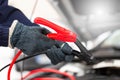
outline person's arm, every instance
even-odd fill
[[[22,23],[26,25],[32,26],[36,26],[38,25],[33,23],[18,9],[10,6],[4,5],[0,5],[0,46],[6,46],[4,47],[8,46],[8,42],[9,28],[14,20],[17,20]],[[0,1],[1,4],[4,4],[2,3],[4,2]]]
[[[32,55],[38,53],[40,53],[42,51],[47,51],[46,54],[49,58],[53,64],[56,64],[63,61],[67,61],[67,62],[72,60],[73,58],[72,52],[72,48],[66,43],[65,43],[58,41],[47,38],[46,35],[49,31],[46,29],[39,26],[35,24],[30,22],[30,21],[20,10],[10,6],[6,5],[0,5],[0,46],[8,46],[9,43],[9,47],[13,48],[17,47],[18,49],[22,50],[23,53],[27,55]],[[1,0],[0,0],[0,4],[4,4]],[[14,20],[18,20],[18,22],[13,22]]]

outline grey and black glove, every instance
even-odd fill
[[[47,54],[46,54],[53,64],[56,64],[63,61],[67,62],[71,62],[73,60],[74,56],[72,54],[72,48],[66,43],[64,43],[61,45],[58,44],[60,43],[56,44],[60,46],[55,47],[57,46],[53,46],[51,49],[47,50]]]
[[[22,52],[28,55],[31,55],[42,52],[42,51],[46,51],[46,53],[49,58],[53,64],[56,64],[62,61],[67,61],[67,62],[72,60],[73,59],[73,55],[71,54],[72,50],[72,48],[66,43],[62,43],[64,42],[54,40],[47,37],[46,38],[46,34],[50,32],[50,31],[44,28],[42,28],[39,26],[27,26],[21,23],[17,22],[13,22],[12,26],[14,23],[14,28],[11,35],[10,39],[10,43],[12,47],[12,48],[16,47],[21,50],[24,51]]]

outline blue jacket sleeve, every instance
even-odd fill
[[[3,5],[8,5],[8,0],[0,0],[0,6]]]
[[[8,46],[8,42],[9,28],[14,20],[17,20],[22,23],[29,26],[36,26],[37,24],[32,23],[19,9],[9,6],[5,4],[6,5],[0,5],[0,46]]]
[[[0,46],[8,46],[8,39],[9,29],[7,28],[3,28],[3,26],[0,26]]]

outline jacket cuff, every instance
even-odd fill
[[[11,42],[10,39],[16,26],[16,24],[19,22],[16,20],[14,20],[10,28],[9,29],[9,36],[8,43],[8,47],[12,48],[12,46],[10,42]]]
[[[8,40],[9,28],[4,28],[0,27],[0,46],[6,46],[7,48],[8,44]]]

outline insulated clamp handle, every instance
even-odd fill
[[[58,40],[66,42],[75,42],[77,37],[75,33],[71,32],[71,31],[64,28],[54,23],[40,17],[38,17],[34,19],[34,23],[39,24],[45,25],[46,26],[56,31],[56,33],[51,33],[47,34],[47,38],[48,37],[52,39]]]

